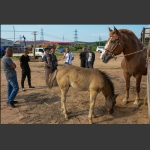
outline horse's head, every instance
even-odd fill
[[[119,94],[114,94],[116,95],[106,97],[106,101],[105,105],[107,110],[109,114],[112,114],[114,111],[114,107],[116,103],[116,98],[118,95]]]
[[[121,37],[121,33],[114,27],[114,31],[109,28],[110,33],[109,34],[109,39],[108,39],[104,48],[105,51],[102,53],[100,58],[102,59],[102,62],[107,63],[111,58],[115,58],[115,56],[121,54],[123,51],[122,43],[121,39],[122,41]]]

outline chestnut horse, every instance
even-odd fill
[[[133,107],[139,107],[139,99],[140,85],[142,77],[142,75],[147,75],[146,57],[147,53],[146,48],[145,50],[144,46],[137,37],[132,31],[126,29],[122,29],[118,30],[114,27],[114,31],[109,28],[110,33],[109,34],[109,38],[107,42],[106,43],[105,48],[104,46],[105,51],[100,57],[104,63],[106,63],[112,58],[116,58],[116,55],[118,55],[122,53],[124,54],[124,57],[121,63],[121,67],[122,67],[125,80],[126,84],[126,96],[123,100],[121,105],[125,105],[128,101],[129,97],[130,81],[130,77],[132,76],[136,78],[136,98],[133,104]]]
[[[59,86],[61,90],[61,109],[65,117],[65,119],[68,119],[68,117],[66,109],[66,95],[68,91],[70,86],[71,86],[75,89],[81,91],[89,91],[90,93],[90,106],[88,118],[89,122],[89,124],[92,124],[92,117],[95,117],[94,110],[95,101],[98,94],[98,93],[102,91],[106,101],[106,108],[110,114],[112,114],[114,110],[114,106],[116,102],[116,97],[119,95],[114,94],[114,88],[113,84],[107,74],[101,71],[95,69],[83,68],[71,65],[67,65],[69,66],[66,66],[57,71],[57,70],[53,73],[51,78],[50,81],[49,87],[52,88],[54,80],[55,80],[56,77]]]

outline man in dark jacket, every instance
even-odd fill
[[[88,52],[86,54],[86,68],[93,68],[94,63],[95,59],[95,53],[91,51],[91,47],[89,45],[87,48]]]
[[[85,46],[82,50],[82,51],[79,55],[80,61],[81,59],[80,67],[84,67],[85,69],[86,60],[85,62],[86,58],[86,49]]]
[[[51,50],[51,55],[50,53],[51,57],[51,60],[52,58],[51,63],[52,69],[52,73],[56,70],[57,70],[58,63],[57,58],[55,54],[55,49],[53,47]]]
[[[29,53],[28,47],[27,49],[25,46],[24,51],[24,56],[23,54],[20,58],[20,66],[22,70],[22,76],[21,81],[22,91],[26,91],[24,87],[24,82],[27,75],[28,81],[29,88],[35,88],[35,87],[31,85],[31,71],[28,63],[30,60],[28,55]]]

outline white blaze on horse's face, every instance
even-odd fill
[[[100,56],[100,58],[101,60],[106,50],[103,50],[103,51]]]
[[[101,59],[102,59],[104,54],[105,54],[105,52],[108,48],[110,41],[112,37],[111,37],[106,44],[104,48],[104,51],[101,53],[100,58]]]
[[[105,49],[107,50],[110,43],[110,40],[113,38],[111,37],[106,44],[104,48]]]

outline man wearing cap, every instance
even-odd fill
[[[94,63],[95,59],[95,53],[91,51],[91,47],[89,45],[87,48],[88,52],[86,54],[86,68],[93,68]]]
[[[24,87],[24,82],[27,75],[28,80],[28,84],[29,88],[35,88],[35,87],[31,85],[31,71],[28,63],[30,60],[29,55],[28,57],[29,51],[30,50],[26,47],[24,47],[24,53],[20,58],[20,66],[22,70],[21,85],[23,93],[25,91],[26,91]]]
[[[86,60],[85,62],[86,58],[85,60],[86,56],[86,49],[85,46],[82,50],[82,51],[79,55],[80,61],[81,59],[80,67],[81,67],[85,68]]]

